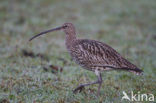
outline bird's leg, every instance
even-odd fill
[[[76,89],[75,88],[73,92],[76,93],[79,89],[80,93],[84,87],[87,86],[94,84],[96,84],[100,81],[97,80],[97,81],[89,83],[84,84],[80,84]]]
[[[98,97],[100,95],[100,91],[102,83],[103,82],[102,79],[101,73],[99,73],[98,77],[99,85],[97,95]]]
[[[79,89],[80,91],[81,92],[84,87],[87,86],[94,84],[99,84],[98,91],[98,95],[99,95],[102,82],[102,80],[101,73],[100,73],[97,71],[95,71],[95,73],[97,76],[98,80],[94,82],[83,84],[79,85],[76,89],[75,88],[73,92],[76,93]]]

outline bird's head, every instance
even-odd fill
[[[66,33],[66,35],[74,34],[75,36],[75,28],[73,24],[71,23],[64,23],[62,26],[48,30],[42,32],[36,35],[29,39],[29,41],[30,41],[39,36],[47,33],[55,31],[62,30]]]
[[[63,27],[63,29],[66,34],[67,35],[73,33],[75,34],[75,28],[73,24],[71,23],[64,23],[62,27]]]

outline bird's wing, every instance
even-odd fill
[[[107,67],[115,69],[136,69],[137,67],[133,64],[131,63],[127,60],[122,57],[119,53],[109,46],[108,45],[98,41],[93,40],[81,39],[83,40],[79,40],[77,43],[76,42],[74,46],[73,44],[73,54],[74,52],[73,56],[79,64],[84,65],[89,67],[93,66],[94,67],[98,67],[100,66]]]

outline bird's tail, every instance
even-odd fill
[[[136,69],[132,69],[128,71],[132,72],[137,75],[143,75],[143,70],[142,70],[138,68],[134,68]]]

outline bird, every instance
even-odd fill
[[[102,42],[96,40],[82,39],[77,38],[77,34],[75,28],[75,26],[71,23],[64,23],[63,25],[49,30],[44,31],[36,35],[29,39],[29,41],[33,40],[35,38],[47,33],[55,31],[63,30],[65,33],[65,39],[66,37],[65,44],[67,49],[73,61],[74,61],[83,68],[90,71],[94,72],[97,77],[97,80],[93,82],[82,84],[81,84],[76,88],[72,91],[75,93],[82,90],[85,87],[94,84],[99,84],[98,86],[97,95],[101,94],[100,93],[101,86],[103,81],[102,78],[102,72],[106,71],[117,70],[122,70],[126,71],[131,72],[137,75],[141,75],[143,74],[143,70],[140,69],[135,65],[130,62],[122,56],[114,49],[110,46]]]

